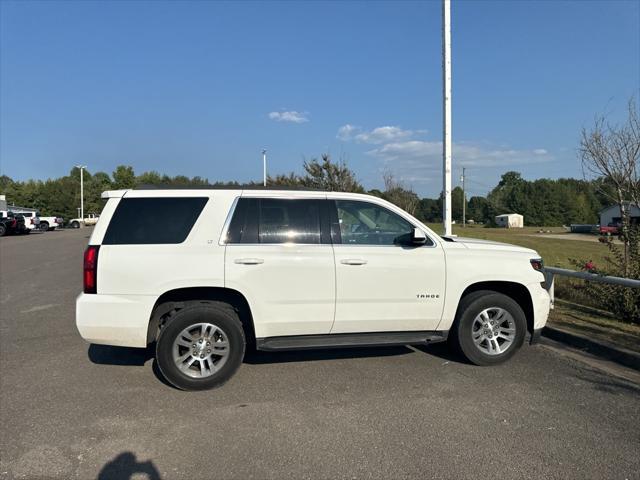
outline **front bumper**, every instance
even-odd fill
[[[151,313],[156,300],[156,296],[140,295],[119,295],[87,294],[81,293],[76,299],[76,326],[81,336],[90,343],[143,348],[147,346],[147,333]]]
[[[531,335],[530,341],[530,345],[539,344],[543,328],[538,328],[540,329],[534,329],[534,330]]]
[[[530,293],[532,302],[534,317],[533,330],[541,330],[546,324],[549,314],[551,306],[551,298],[548,291],[542,287],[540,283],[534,283],[527,286]]]

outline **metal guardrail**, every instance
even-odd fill
[[[616,285],[633,288],[640,288],[640,280],[620,277],[602,275],[595,273],[576,271],[554,267],[544,267],[544,273],[547,290],[548,290],[553,304],[555,298],[554,293],[554,279],[555,275],[568,276],[566,277],[578,278],[583,280]]]

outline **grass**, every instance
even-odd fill
[[[640,353],[640,325],[622,323],[604,312],[591,311],[579,305],[572,304],[567,302],[556,302],[554,310],[551,311],[549,321],[560,327],[575,331],[591,338],[601,339],[621,346]]]
[[[527,227],[520,229],[488,228],[481,226],[467,226],[463,228],[459,225],[453,225],[453,233],[461,237],[470,237],[508,243],[533,249],[537,251],[544,260],[545,265],[564,268],[577,269],[571,262],[571,259],[584,261],[592,260],[596,266],[606,264],[605,257],[609,254],[606,246],[595,241],[573,240],[546,237],[542,234],[536,233],[540,230],[549,231],[555,234],[564,234],[566,231],[560,227]],[[428,224],[437,234],[442,232],[442,224]]]

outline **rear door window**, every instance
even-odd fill
[[[242,198],[238,201],[227,235],[227,242],[231,244],[238,243],[250,244],[254,243],[269,244],[282,244],[286,243],[303,244],[321,244],[321,237],[320,218],[321,200],[310,199]]]
[[[186,239],[207,202],[209,197],[163,197],[161,198],[123,198],[118,205],[110,222],[104,237],[103,244],[119,245],[126,244],[176,244],[181,243]]]

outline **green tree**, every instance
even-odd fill
[[[457,186],[452,191],[451,197],[452,203],[452,219],[458,222],[462,222],[463,212],[463,191],[461,187]]]
[[[148,172],[144,172],[136,177],[135,182],[137,186],[148,185],[162,185],[162,178],[161,174],[155,171],[150,171]]]
[[[486,198],[479,196],[472,196],[469,200],[468,204],[467,213],[467,219],[471,219],[478,223],[482,222],[483,223],[489,221],[489,203]]]
[[[133,188],[136,184],[136,179],[134,171],[132,166],[118,165],[113,173],[113,187],[116,189],[126,189]]]
[[[423,199],[420,199],[416,213],[417,218],[424,222],[433,223],[437,223],[442,222],[442,199],[421,198]]]
[[[301,184],[307,187],[330,191],[364,193],[364,188],[357,180],[354,172],[348,168],[345,162],[336,163],[332,162],[329,154],[323,154],[321,162],[316,159],[309,161],[305,161],[303,166],[306,173],[301,179]]]

